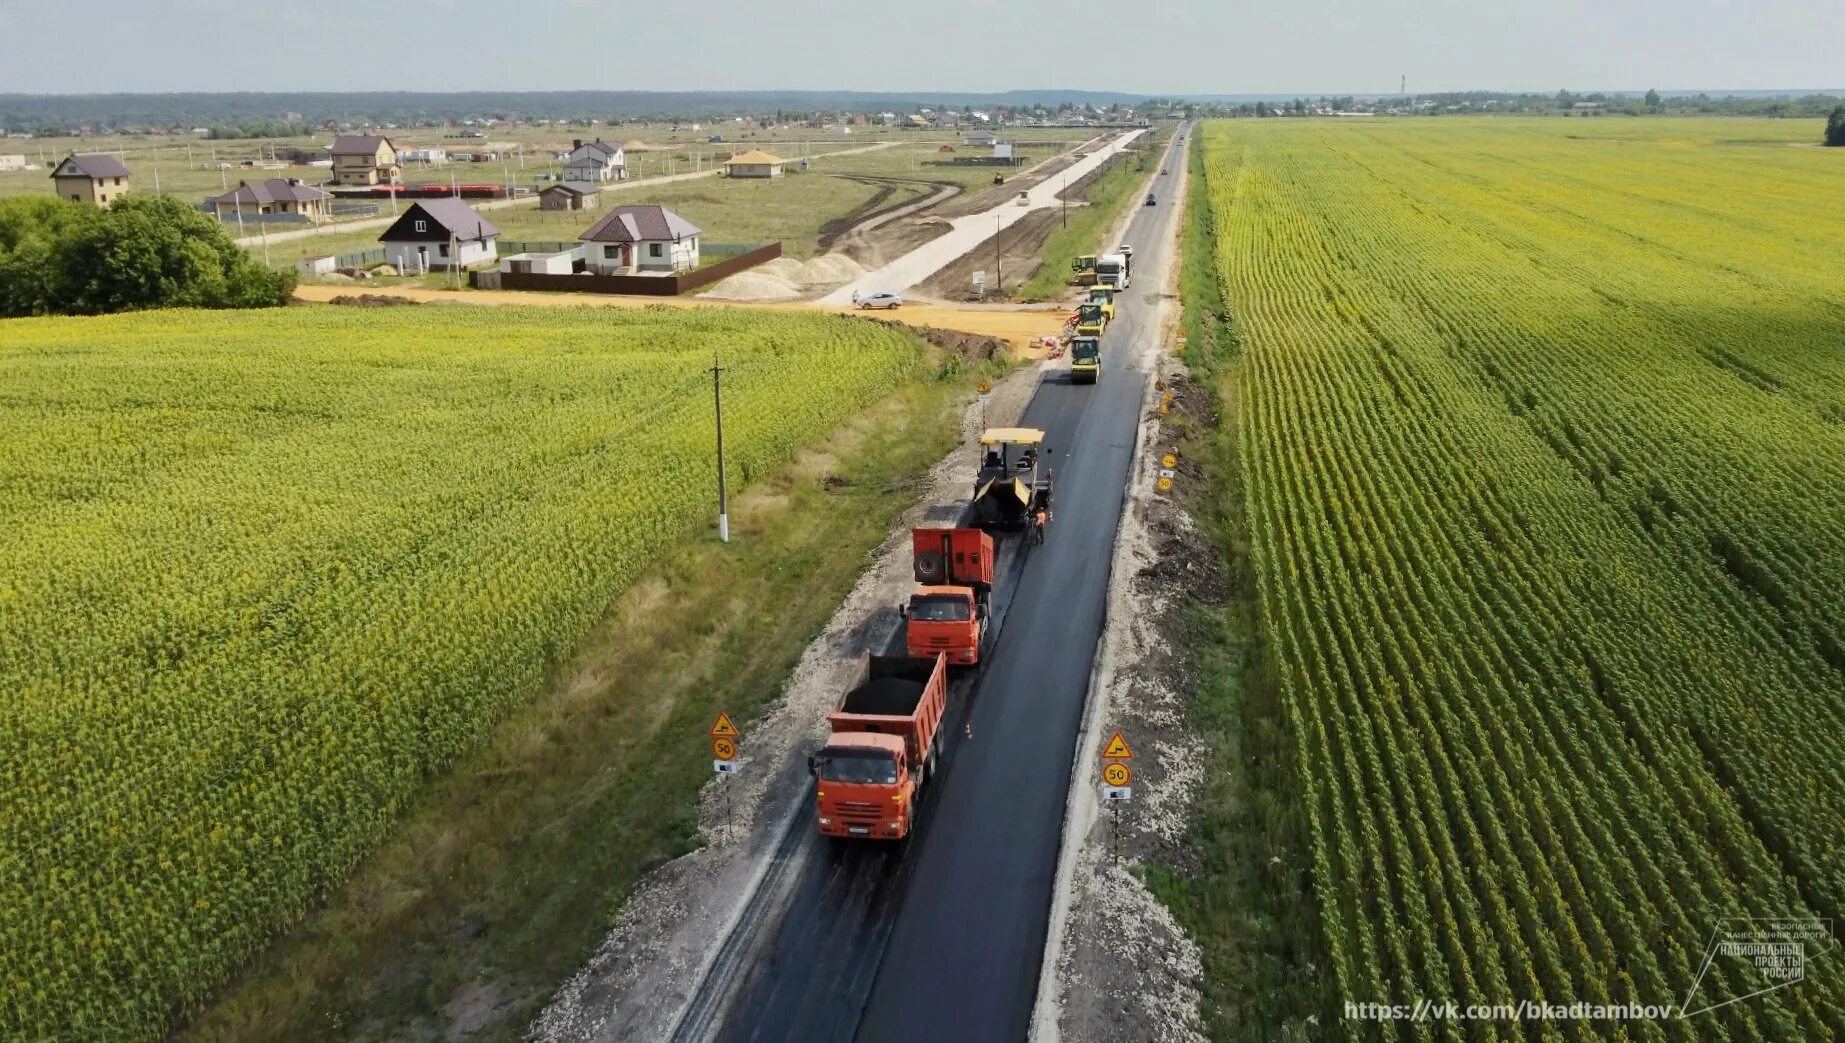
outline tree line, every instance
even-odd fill
[[[0,318],[54,314],[97,314],[165,307],[252,308],[284,305],[292,295],[297,276],[291,269],[271,269],[258,262],[228,236],[218,222],[176,198],[127,195],[105,209],[45,196],[22,196],[0,199]]]

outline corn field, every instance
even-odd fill
[[[1835,936],[1805,945],[1805,980],[1778,988],[1744,957],[1709,955],[1731,918],[1833,918],[1845,903],[1845,288],[1845,165],[1821,150],[1788,145],[1809,128],[1766,121],[1441,120],[1379,122],[1284,120],[1208,124],[1201,132],[1222,284],[1245,349],[1239,396],[1239,446],[1265,637],[1279,670],[1309,825],[1311,873],[1339,995],[1359,1003],[1627,1003],[1671,1007],[1668,1018],[1380,1021],[1335,1017],[1318,1031],[1354,1039],[1811,1041],[1845,1039],[1845,966]]]
[[[468,749],[489,723],[539,690],[614,597],[666,545],[693,538],[715,514],[712,349],[723,350],[727,457],[733,490],[783,462],[854,412],[923,371],[914,337],[849,319],[735,311],[424,308],[182,313],[6,322],[0,347],[0,813],[0,1039],[153,1039],[349,872],[426,780]]]

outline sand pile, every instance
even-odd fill
[[[794,258],[784,256],[775,258],[754,267],[751,271],[786,279],[792,282],[801,282],[804,266],[803,262]]]
[[[801,296],[802,291],[795,283],[784,277],[754,269],[730,276],[718,282],[699,296],[717,299],[747,301],[792,299]]]
[[[815,289],[841,285],[863,275],[864,269],[844,254],[827,254],[804,262],[788,257],[779,257],[720,281],[700,296],[730,300],[785,300],[801,296]]]
[[[865,269],[850,257],[843,254],[829,253],[812,259],[803,266],[803,278],[799,280],[810,286],[837,286],[851,281],[865,274]]]

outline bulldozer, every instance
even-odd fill
[[[976,527],[1018,532],[1026,527],[1033,512],[1039,508],[1049,509],[1052,492],[1052,472],[1044,460],[1052,451],[1042,445],[1044,430],[1032,428],[993,428],[985,431],[980,438],[981,464],[977,474],[971,505],[972,522]]]
[[[1097,255],[1083,255],[1075,258],[1072,264],[1072,282],[1078,285],[1087,286],[1094,285],[1097,281]]]

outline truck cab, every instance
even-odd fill
[[[1101,340],[1096,337],[1077,337],[1072,340],[1070,350],[1072,383],[1098,383],[1101,366],[1100,359]]]
[[[1097,283],[1118,292],[1128,289],[1131,279],[1131,262],[1127,254],[1114,253],[1100,256],[1097,263]]]
[[[1079,305],[1075,332],[1078,337],[1099,337],[1105,329],[1108,319],[1100,304],[1087,301]]]
[[[911,808],[918,781],[911,774],[903,739],[893,735],[873,733],[836,733],[814,759],[818,829],[824,835],[840,837],[900,838],[908,834],[911,824]]]

